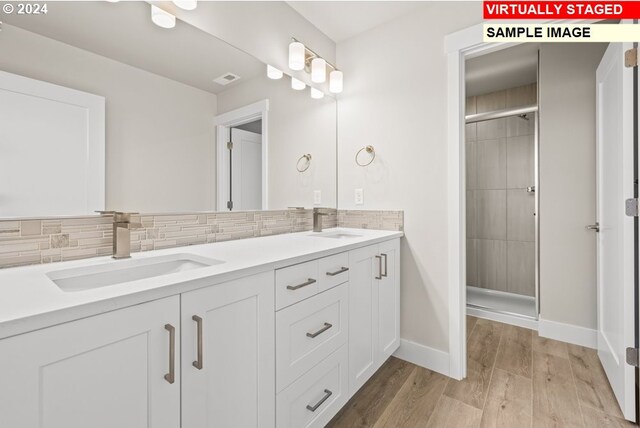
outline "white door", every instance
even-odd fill
[[[635,420],[634,368],[625,362],[625,348],[634,346],[634,237],[633,218],[625,215],[625,199],[633,197],[633,92],[632,69],[624,66],[624,52],[631,47],[630,43],[611,43],[608,48],[597,70],[597,170],[597,217],[600,227],[597,243],[598,256],[597,269],[598,354],[624,415],[628,420]]]
[[[400,239],[395,239],[378,244],[382,263],[382,279],[379,280],[378,291],[378,335],[379,339],[378,346],[378,366],[383,363],[398,349],[400,342],[400,283],[399,279],[400,271],[399,267],[400,255]]]
[[[99,96],[25,77],[0,71],[0,217],[24,217],[91,214],[96,210],[103,210],[105,201],[105,99]]]
[[[0,340],[0,364],[2,375],[0,383],[0,426],[28,428],[106,428],[123,427],[132,428],[176,428],[180,423],[179,329],[180,297],[175,296]],[[171,334],[165,325],[174,327],[174,383],[169,383],[165,377],[170,371]]]
[[[354,393],[374,374],[378,367],[378,334],[379,326],[378,321],[379,281],[381,270],[380,264],[381,258],[378,254],[378,246],[375,245],[349,251],[349,378],[350,395]]]
[[[237,211],[242,210],[262,210],[262,137],[260,134],[238,129],[232,129],[232,135],[233,147],[231,155],[232,161],[231,187],[232,191],[233,210]]]
[[[240,428],[271,427],[275,426],[275,325],[274,276],[273,271],[182,294],[182,357],[182,428],[198,428],[211,427]]]

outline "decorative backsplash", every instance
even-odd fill
[[[131,230],[131,251],[135,252],[216,242],[313,230],[312,209],[293,209],[291,210],[239,212],[201,213],[170,215],[144,215],[132,216],[131,222],[141,223],[143,228]],[[16,220],[0,220],[0,268],[81,259],[112,254],[112,216],[93,217]],[[324,209],[329,215],[322,218],[324,229],[338,226],[390,230],[403,230],[403,211],[352,211]]]

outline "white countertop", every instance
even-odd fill
[[[224,263],[191,270],[88,290],[65,292],[47,277],[47,273],[70,268],[120,263],[109,256],[82,260],[4,269],[0,269],[0,339],[57,324],[177,294],[249,275],[267,271],[403,236],[403,232],[360,229],[325,229],[325,233],[341,230],[362,236],[345,239],[320,238],[313,232],[304,232],[174,248],[133,254],[132,260],[174,254],[189,254],[224,261]]]

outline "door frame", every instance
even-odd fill
[[[262,210],[268,210],[268,123],[269,99],[265,99],[216,116],[215,115],[213,122],[216,129],[215,133],[216,137],[216,199],[217,203],[216,210],[221,211],[225,210],[227,201],[223,194],[229,187],[228,174],[224,173],[228,170],[229,159],[228,152],[226,145],[228,132],[230,128],[258,120],[262,119]]]
[[[447,58],[447,173],[448,250],[448,293],[449,315],[449,376],[458,380],[465,378],[467,373],[466,324],[466,181],[465,138],[465,60],[522,44],[509,42],[499,43],[488,43],[483,41],[484,24],[480,23],[448,35],[444,39],[444,52]],[[583,24],[597,22],[593,20],[540,20],[539,23],[570,23]]]

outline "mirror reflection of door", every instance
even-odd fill
[[[260,120],[230,128],[229,156],[230,160],[228,173],[229,181],[229,200],[227,204],[227,209],[236,211],[257,210],[262,209],[262,138],[261,131],[262,125]]]

